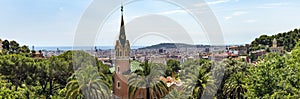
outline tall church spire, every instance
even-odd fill
[[[124,21],[123,16],[123,5],[121,5],[121,24],[120,29],[119,38],[120,39],[116,40],[115,51],[115,72],[113,76],[113,92],[116,97],[122,99],[127,99],[128,97],[128,80],[127,76],[123,75],[123,73],[126,73],[131,70],[130,67],[130,44],[128,40],[126,40],[125,29]]]
[[[123,7],[123,5],[121,5],[121,14],[122,12],[121,19],[121,23],[120,30],[119,39],[122,46],[124,47],[126,42],[125,28],[123,16],[123,10],[124,12]]]

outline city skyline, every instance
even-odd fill
[[[15,40],[23,44],[30,46],[72,46],[74,34],[75,34],[76,28],[82,14],[91,2],[91,0],[86,1],[76,0],[74,2],[70,2],[63,0],[41,1],[5,1],[0,1],[0,12],[2,16],[0,17],[1,25],[0,31],[1,39]],[[215,15],[223,31],[225,42],[225,44],[231,45],[251,43],[251,41],[263,34],[270,35],[295,29],[295,28],[299,28],[300,24],[298,18],[300,14],[295,12],[299,9],[298,3],[300,2],[296,0],[291,0],[287,1],[283,0],[261,1],[255,1],[253,2],[241,0],[207,0],[207,3]],[[129,22],[135,18],[149,14],[155,14],[167,16],[181,24],[189,33],[197,45],[198,44],[209,44],[207,39],[202,31],[193,21],[191,17],[186,12],[186,11],[175,6],[161,1],[156,1],[143,0],[126,5],[125,6],[125,16],[124,14],[125,23]],[[111,46],[115,44],[114,39],[118,33],[120,12],[118,10],[112,14],[104,25],[102,32],[97,36],[99,36],[95,45]],[[146,37],[136,43],[135,46],[147,46],[162,43],[168,43],[171,42],[159,37],[154,37],[156,41],[148,41],[154,38],[150,36],[151,37]]]

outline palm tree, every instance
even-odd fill
[[[205,70],[201,69],[198,71],[198,75],[197,73],[193,74],[192,73],[186,76],[185,77],[185,82],[187,85],[185,89],[185,91],[186,89],[187,91],[192,89],[194,90],[190,93],[192,93],[192,97],[195,98],[201,98],[201,96],[205,95],[209,95],[214,92],[214,91],[216,88],[215,84],[215,80],[211,75],[210,73],[206,73]]]
[[[239,99],[244,97],[242,95],[246,92],[245,77],[246,79],[245,75],[241,72],[236,72],[238,73],[233,74],[229,77],[230,78],[226,80],[223,88],[223,94],[224,94],[226,98],[235,98]]]
[[[132,98],[136,96],[136,93],[139,89],[144,88],[146,89],[146,97],[147,99],[160,98],[164,96],[168,93],[168,88],[166,84],[167,83],[165,83],[159,79],[161,75],[162,77],[164,73],[164,66],[161,66],[157,64],[151,64],[151,67],[146,60],[145,63],[141,65],[143,69],[139,69],[130,74],[128,81],[129,82],[128,95],[129,98]]]
[[[80,69],[73,74],[70,79],[72,79],[67,83],[66,88],[66,97],[73,99],[86,97],[86,98],[99,99],[97,98],[105,99],[110,98],[110,92],[111,92],[108,86],[109,86],[105,79],[106,79],[105,75],[103,73],[99,72],[97,72],[97,67],[88,66],[88,67]]]
[[[181,73],[182,77],[180,77],[185,84],[184,86],[184,90],[188,93],[191,94],[190,98],[201,98],[204,94],[204,96],[208,96],[213,93],[216,89],[215,80],[211,73],[209,72],[211,68],[209,63],[205,61],[199,60],[195,61],[193,61],[185,63],[183,72]],[[190,92],[191,90],[192,88],[192,92]]]
[[[180,88],[176,89],[178,88],[175,88],[171,90],[169,94],[162,98],[167,99],[185,99],[189,97],[189,93],[188,95],[184,90],[180,90]]]
[[[214,76],[213,78],[210,74],[211,73],[206,73],[202,71],[204,70],[200,70],[199,73],[197,80],[196,85],[194,89],[194,91],[198,96],[199,94],[198,99],[200,95],[202,95],[201,98],[204,94],[206,96],[210,96],[213,92],[214,94],[214,92],[216,88]]]

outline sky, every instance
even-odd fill
[[[15,40],[23,45],[33,46],[72,46],[74,41],[76,30],[82,16],[93,0],[9,0],[0,0],[0,38],[2,39]],[[300,0],[206,0],[206,2],[214,14],[218,21],[226,44],[246,44],[263,34],[269,35],[273,35],[277,33],[289,31],[300,27],[300,14],[298,10],[300,9]],[[126,24],[142,16],[153,14],[162,15],[174,20],[186,30],[195,44],[209,44],[209,41],[200,25],[197,24],[191,15],[179,7],[168,3],[163,0],[141,0],[131,3],[127,3],[124,8],[124,19]],[[113,46],[118,36],[120,25],[120,11],[116,9],[108,18],[102,29],[100,29],[96,39],[95,45],[100,46]],[[173,41],[157,35],[149,35],[138,39],[131,41],[131,45],[144,46],[160,43],[167,43]],[[126,31],[135,27],[126,27]],[[125,33],[129,35],[134,35],[134,33],[131,34],[127,32]]]

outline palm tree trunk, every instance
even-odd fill
[[[150,99],[150,90],[149,86],[147,86],[146,91],[146,99]]]
[[[18,84],[14,85],[16,86],[15,89],[15,91],[18,91]]]
[[[50,86],[49,91],[50,95],[52,95],[53,83],[52,79],[51,78],[49,84],[50,82],[50,85],[49,88]]]

